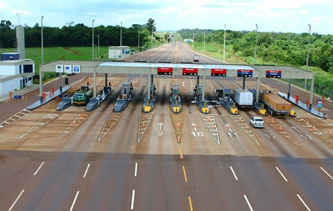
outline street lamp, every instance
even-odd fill
[[[151,41],[151,49],[153,45],[153,27],[152,25],[151,36],[152,36]]]
[[[308,71],[309,54],[310,49],[310,45],[311,31],[311,26],[312,25],[308,24],[309,28],[309,32],[308,47],[307,51],[306,66],[306,71]],[[305,79],[304,89],[307,89],[307,79]]]
[[[138,28],[138,52],[140,48],[139,49],[140,45],[140,30]]]
[[[194,29],[193,32],[193,36],[192,47],[194,50]]]
[[[94,61],[94,21],[95,21],[93,18],[92,23],[92,61]]]
[[[226,24],[224,24],[225,29],[224,32],[224,43],[223,50],[224,48],[223,58],[223,62],[225,62],[225,48],[226,34]]]
[[[42,67],[44,63],[44,51],[43,46],[44,48],[43,41],[43,22],[44,16],[42,16],[41,19],[41,54],[42,62],[41,60],[42,65],[40,67],[39,75],[40,91],[40,102],[43,102],[43,87],[42,83],[43,85],[42,76]]]
[[[254,66],[256,63],[256,58],[257,44],[257,38],[258,26],[256,23],[256,32],[255,45],[254,59]]]
[[[120,46],[122,46],[122,23],[121,21],[120,32]]]
[[[205,35],[206,37],[205,28],[204,30],[204,54],[205,52]]]

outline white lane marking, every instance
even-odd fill
[[[21,196],[23,194],[25,190],[23,189],[18,196],[14,202],[9,209],[9,211],[11,211]]]
[[[131,206],[131,210],[135,209],[134,208],[135,192],[135,191],[133,188],[132,195]]]
[[[136,161],[135,166],[134,178],[135,177],[137,176],[137,171],[138,165]]]
[[[311,210],[303,200],[298,193],[297,196],[299,199],[307,209],[308,211],[312,211]]]
[[[39,171],[43,165],[45,163],[43,162],[42,162],[39,167],[35,172],[33,175],[35,176]]]
[[[79,194],[79,191],[77,191],[77,192],[71,206],[70,211],[72,211],[75,205],[77,198]]]
[[[230,168],[235,178],[235,180],[239,180],[238,179],[231,165]]]
[[[246,195],[244,195],[244,197],[251,211],[253,211],[253,209]]]
[[[329,177],[333,180],[333,178],[324,168],[320,167],[323,172]]]
[[[278,167],[275,167],[276,169],[280,174],[287,183],[288,181],[281,171],[280,171]]]
[[[86,168],[83,178],[85,178],[88,172],[90,167],[90,163],[89,163]]]
[[[237,133],[234,133],[234,137],[235,135],[238,139],[238,137]]]

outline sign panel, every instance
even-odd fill
[[[63,73],[64,69],[63,65],[56,65],[56,72],[59,73]]]
[[[266,78],[281,78],[282,74],[282,71],[280,70],[266,70]]]
[[[211,69],[211,76],[220,76],[225,77],[227,73],[227,69]]]
[[[317,108],[322,108],[322,101],[318,101],[317,104]]]
[[[243,69],[238,69],[237,76],[238,77],[252,77],[253,73],[253,70]]]
[[[158,75],[172,75],[173,68],[171,67],[158,67],[157,72]]]
[[[189,75],[192,76],[190,75],[197,76],[198,74],[198,68],[183,68],[183,75]]]
[[[70,65],[65,65],[64,68],[64,72],[70,74],[72,73],[72,66]]]
[[[80,73],[80,65],[73,65],[73,73]]]

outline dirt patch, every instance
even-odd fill
[[[67,47],[64,47],[64,49],[73,53],[77,55],[80,55],[80,53],[71,49]]]
[[[1,155],[0,156],[0,162],[2,160],[6,160],[7,158],[7,156]]]

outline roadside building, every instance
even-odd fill
[[[29,59],[24,59],[22,60],[5,60],[0,62],[0,96],[2,96],[23,88],[28,87],[33,85],[33,77],[35,74],[35,68],[34,61]]]
[[[128,46],[109,46],[109,52],[108,50],[109,58],[110,59],[114,59],[125,58],[129,56],[130,56],[131,50],[130,52],[130,47]]]

